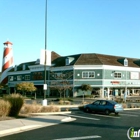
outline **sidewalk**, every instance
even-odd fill
[[[4,136],[13,134],[22,132],[30,130],[37,129],[43,127],[54,125],[58,125],[56,124],[72,121],[76,120],[74,119],[76,118],[72,118],[67,116],[67,115],[72,112],[64,112],[66,113],[62,115],[62,112],[60,116],[60,114],[52,114],[54,115],[46,113],[42,114],[37,114],[34,116],[27,118],[20,119],[16,119],[0,121],[0,137],[3,137]]]

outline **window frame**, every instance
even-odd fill
[[[17,81],[21,81],[22,79],[22,75],[17,75]]]
[[[82,71],[82,78],[95,78],[95,71]]]
[[[122,77],[122,73],[120,72],[115,72],[114,74],[114,78],[117,79],[121,79]]]
[[[30,75],[25,75],[25,79],[26,81],[30,80]]]
[[[14,76],[9,76],[9,81],[14,81]]]

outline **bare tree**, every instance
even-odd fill
[[[60,99],[63,93],[65,99],[66,92],[67,90],[71,90],[72,89],[72,85],[70,81],[71,81],[73,74],[72,70],[71,72],[64,71],[60,72],[59,73],[57,72],[51,72],[50,75],[51,79],[53,79],[53,83],[52,81],[50,86],[52,89],[56,89],[59,93],[60,95]]]
[[[81,89],[83,92],[83,104],[84,102],[84,96],[87,91],[92,91],[92,87],[88,84],[83,84],[81,85]]]

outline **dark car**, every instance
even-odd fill
[[[111,113],[115,113],[117,116],[118,113],[123,111],[123,109],[122,105],[117,103],[117,102],[110,100],[97,100],[93,102],[93,103],[85,105],[84,107],[84,111],[89,112],[102,112],[106,114],[107,115],[109,115]]]

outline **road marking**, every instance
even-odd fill
[[[138,115],[128,114],[121,113],[121,114],[119,115],[124,116],[122,115],[127,116],[139,117]]]
[[[97,114],[93,114],[91,115],[98,116],[111,118],[115,118],[116,120],[116,118],[119,119],[121,117],[115,116],[103,115]]]
[[[53,140],[76,140],[87,139],[100,138],[102,137],[97,135],[96,135],[94,136],[89,136],[79,137],[67,138],[55,139]]]
[[[80,116],[74,115],[68,115],[70,116],[80,118],[93,120],[99,120],[101,119],[87,117]]]

